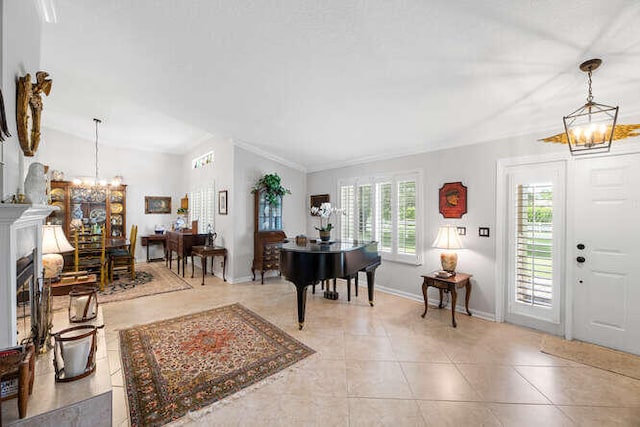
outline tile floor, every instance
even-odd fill
[[[305,329],[298,331],[294,286],[278,278],[268,278],[263,286],[258,282],[230,285],[208,275],[205,287],[195,275],[192,289],[103,305],[108,353],[113,385],[113,426],[129,425],[117,334],[119,329],[238,302],[264,317],[315,350],[316,354],[260,385],[214,405],[210,412],[182,420],[180,424],[211,426],[293,426],[297,425],[340,426],[573,426],[640,426],[640,381],[547,355],[539,351],[541,334],[529,329],[486,321],[460,314],[457,329],[450,327],[450,311],[430,308],[426,319],[420,318],[423,308],[421,303],[382,293],[376,293],[376,306],[370,308],[364,292],[347,304],[346,285],[339,286],[340,300],[333,301],[308,293]]]

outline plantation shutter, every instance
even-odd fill
[[[391,196],[392,186],[390,182],[376,183],[376,239],[379,243],[379,250],[385,252],[391,252],[392,248],[392,236],[393,232],[392,211],[392,205]]]
[[[345,241],[355,240],[354,226],[355,214],[355,189],[353,185],[345,185],[340,187],[340,207],[345,210],[341,216],[341,239]]]
[[[358,240],[369,241],[373,241],[373,228],[372,219],[373,213],[372,188],[372,184],[358,185]]]
[[[516,187],[515,207],[516,217],[516,287],[515,297],[517,302],[526,305],[542,307],[551,307],[553,303],[552,297],[553,285],[553,264],[552,260],[553,240],[552,212],[553,208],[553,184],[544,183],[542,184],[521,184]]]
[[[407,180],[397,182],[398,230],[398,254],[416,254],[416,180]]]
[[[206,232],[209,224],[213,230],[214,226],[215,202],[215,196],[214,185],[210,183],[210,185],[190,192],[190,217],[191,221],[198,220],[198,226],[199,230],[193,232]]]

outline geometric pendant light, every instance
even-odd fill
[[[572,155],[588,154],[600,152],[609,152],[614,133],[619,108],[597,103],[593,101],[592,89],[592,71],[598,68],[602,63],[601,59],[591,59],[581,64],[579,69],[588,74],[588,90],[587,101],[582,107],[563,118],[566,136],[569,146]]]

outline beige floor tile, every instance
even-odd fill
[[[414,363],[401,362],[401,366],[404,373],[411,388],[414,398],[422,400],[449,400],[480,401],[480,397],[454,365],[450,364]]]
[[[514,368],[555,404],[562,405],[585,405],[623,407],[640,406],[640,381],[599,369],[588,367],[520,367]]]
[[[316,358],[312,355],[310,360],[305,360],[283,372],[277,380],[264,387],[263,392],[275,394],[294,394],[300,396],[338,396],[347,397],[346,366],[344,360],[327,360]]]
[[[346,359],[357,360],[395,360],[395,356],[389,338],[386,336],[373,336],[349,335],[345,334],[345,349]]]
[[[346,365],[347,371],[347,376],[348,396],[353,397],[388,398],[407,399],[413,398],[411,392],[399,363],[395,362],[381,361],[362,361],[348,360]]]
[[[544,404],[550,404],[551,402],[520,375],[513,367],[507,366],[481,365],[466,365],[462,364],[457,366],[462,374],[471,385],[478,393],[483,401],[488,402],[517,403]]]
[[[427,426],[432,427],[484,426],[485,427],[500,427],[501,424],[485,403],[475,402],[458,402],[436,401],[418,401],[420,409]]]
[[[640,408],[595,407],[575,406],[560,406],[559,409],[561,410],[578,425],[582,427],[605,427],[609,426],[626,427],[635,427],[640,426]]]
[[[349,398],[349,423],[350,427],[389,426],[389,427],[406,426],[426,426],[416,401],[412,400],[388,399],[377,399]]]
[[[552,405],[537,405],[515,404],[491,404],[488,406],[504,427],[566,427],[575,425],[565,414],[556,407]]]
[[[124,422],[128,422],[129,418],[129,412],[126,399],[126,390],[122,387],[114,386],[112,392],[112,425],[117,426]]]
[[[394,354],[398,361],[417,362],[446,363],[450,363],[450,359],[445,353],[438,342],[434,338],[417,335],[401,335],[399,336],[391,336],[389,337]]]

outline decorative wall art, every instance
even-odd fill
[[[228,192],[227,190],[223,190],[218,192],[218,200],[219,214],[222,215],[227,215],[228,213],[228,207],[227,202],[228,204],[227,196],[228,198]]]
[[[8,130],[7,118],[6,117],[4,102],[4,97],[0,88],[0,142],[4,142],[5,138],[12,137]]]
[[[47,78],[49,74],[43,71],[36,72],[36,83],[32,83],[30,74],[27,74],[19,79],[18,85],[17,104],[17,121],[18,137],[21,148],[25,156],[29,157],[33,157],[37,150],[40,140],[40,134],[41,112],[43,108],[42,93],[48,96],[51,90],[52,84],[52,80]]]
[[[312,216],[320,216],[318,215],[320,214],[311,212],[311,208],[315,207],[318,208],[323,204],[321,203],[326,203],[330,202],[330,195],[328,194],[321,194],[319,195],[311,195],[310,198],[310,211]]]
[[[145,196],[145,214],[171,214],[171,197]]]
[[[443,216],[445,218],[460,218],[467,213],[467,187],[460,182],[455,182],[451,183],[445,183],[439,190],[439,211]]]

